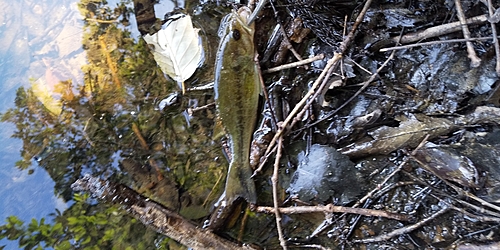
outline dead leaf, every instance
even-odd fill
[[[369,133],[372,136],[373,140],[367,142],[357,143],[348,146],[341,149],[341,152],[350,156],[351,157],[360,157],[368,155],[381,154],[388,154],[391,152],[403,147],[416,147],[423,139],[429,133],[429,139],[431,139],[449,132],[455,128],[455,126],[453,122],[447,119],[441,118],[434,118],[423,115],[416,116],[412,114],[407,117],[401,117],[399,127],[392,127],[384,126],[374,131]]]
[[[190,16],[182,14],[180,18],[174,19],[164,24],[161,30],[152,35],[147,34],[143,37],[146,42],[154,47],[153,53],[155,60],[162,70],[165,73],[179,83],[182,83],[193,75],[203,59],[203,51],[198,33],[199,30],[194,28]]]

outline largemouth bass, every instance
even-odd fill
[[[229,167],[224,195],[220,199],[231,204],[238,197],[244,198],[250,203],[256,203],[256,194],[254,182],[251,178],[252,172],[249,161],[250,145],[256,121],[260,89],[260,80],[254,60],[255,51],[254,44],[254,25],[247,26],[247,20],[251,13],[250,8],[242,7],[238,11],[234,11],[223,19],[219,35],[221,39],[217,53],[215,72],[215,96],[219,117],[230,141],[230,149],[232,157]]]

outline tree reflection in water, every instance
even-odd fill
[[[2,114],[2,121],[16,124],[17,130],[13,136],[23,141],[22,160],[16,163],[17,168],[34,170],[32,160],[48,172],[55,183],[54,193],[73,203],[65,212],[56,211],[49,220],[34,221],[27,225],[14,216],[8,218],[7,224],[0,226],[0,237],[19,241],[19,246],[30,248],[38,246],[44,247],[81,248],[96,246],[122,249],[131,246],[149,249],[164,245],[178,247],[175,243],[145,227],[140,223],[126,215],[118,213],[116,207],[91,200],[85,195],[74,194],[70,187],[77,179],[87,174],[123,183],[156,199],[162,196],[154,194],[160,189],[157,181],[153,181],[151,177],[166,179],[173,183],[166,192],[178,193],[180,200],[180,213],[189,218],[196,219],[205,216],[221,188],[225,162],[221,154],[220,145],[212,140],[214,109],[201,110],[193,116],[186,115],[184,111],[191,102],[201,106],[213,101],[210,96],[203,93],[187,94],[180,98],[181,102],[159,111],[158,105],[161,100],[177,90],[177,84],[167,79],[157,66],[144,41],[140,39],[136,40],[128,30],[130,25],[131,8],[122,2],[112,9],[103,2],[83,0],[79,3],[79,9],[85,20],[83,42],[88,64],[82,67],[84,78],[83,84],[78,84],[69,79],[60,79],[50,87],[46,87],[47,82],[38,82],[38,88],[18,88],[15,107]],[[139,167],[135,169],[120,167],[123,160],[134,160]],[[141,173],[145,168],[153,169],[155,172]]]

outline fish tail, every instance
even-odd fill
[[[232,161],[229,166],[229,170],[226,182],[225,194],[225,198],[227,202],[231,203],[238,198],[244,198],[248,202],[254,204],[256,203],[256,193],[254,180],[251,178],[252,172],[248,160],[247,163],[242,165],[237,165],[236,161]]]

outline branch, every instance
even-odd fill
[[[332,204],[327,205],[307,206],[282,207],[278,209],[279,213],[286,214],[291,214],[314,213],[320,212],[325,213],[346,213],[357,214],[367,216],[375,216],[382,217],[404,221],[409,221],[411,217],[405,214],[400,214],[389,212],[369,209],[348,207],[336,206]],[[273,207],[258,206],[256,209],[257,212],[266,213],[275,213],[276,209]]]
[[[140,221],[145,225],[166,236],[190,248],[197,249],[255,249],[247,245],[241,246],[222,238],[207,230],[202,229],[176,213],[149,199],[145,198],[126,186],[97,178],[86,174],[83,178],[77,180],[71,187],[76,191],[82,191],[89,192],[95,197],[107,203],[119,205],[128,213]]]

